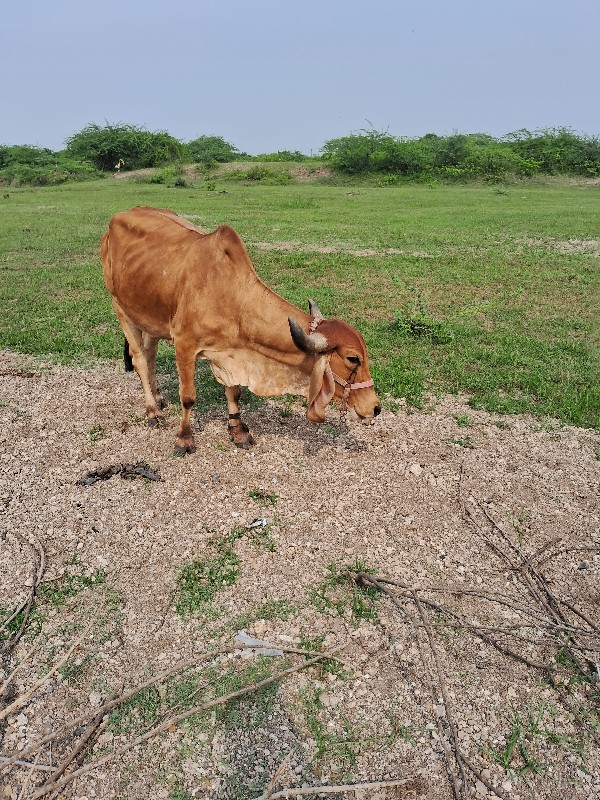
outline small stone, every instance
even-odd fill
[[[102,694],[98,692],[94,692],[90,693],[89,698],[90,705],[94,706],[98,706],[101,704],[102,700]]]
[[[409,468],[409,472],[417,477],[418,477],[422,474],[423,470],[423,468],[417,463],[413,463]]]

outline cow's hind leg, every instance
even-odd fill
[[[225,387],[229,418],[228,427],[230,437],[237,447],[248,449],[255,443],[249,429],[241,420],[241,414],[239,405],[239,401],[241,394],[241,390],[240,386],[232,386],[230,387]]]
[[[159,410],[163,410],[167,405],[167,401],[157,387],[156,372],[156,360],[159,338],[144,332],[142,335],[142,341],[146,355],[148,370],[148,377],[150,386],[156,405]]]
[[[180,429],[177,435],[175,453],[181,455],[195,452],[196,448],[190,422],[191,410],[196,400],[196,392],[194,380],[195,374],[196,355],[195,350],[189,350],[182,344],[175,341],[176,360],[179,377],[180,400],[182,407],[182,415]]]
[[[144,394],[148,424],[152,426],[164,425],[165,421],[157,406],[156,400],[151,381],[152,375],[155,388],[155,366],[156,346],[147,353],[145,345],[143,332],[130,320],[113,298],[113,305],[128,343],[131,360],[140,380]],[[149,364],[149,354],[152,358]]]

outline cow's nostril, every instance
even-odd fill
[[[373,413],[374,416],[378,416],[381,412],[381,405],[380,407],[379,405],[374,408]]]

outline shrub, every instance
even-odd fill
[[[206,167],[210,167],[218,163],[225,163],[233,161],[241,155],[235,146],[224,140],[223,137],[212,135],[203,135],[189,142],[185,147],[192,161],[197,162]]]
[[[143,128],[125,124],[99,126],[92,123],[66,140],[68,153],[91,162],[97,169],[110,172],[121,159],[128,169],[163,166],[179,160],[184,155],[185,149],[183,144],[166,132],[149,132]]]
[[[32,185],[36,186],[61,184],[67,181],[92,179],[103,176],[92,165],[69,156],[65,151],[55,152],[45,148],[41,148],[25,145],[17,146],[0,146],[0,184],[17,186],[22,185]]]

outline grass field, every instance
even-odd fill
[[[0,197],[0,346],[77,362],[93,357],[120,359],[122,336],[103,285],[98,242],[112,214],[138,204],[173,208],[207,230],[226,222],[243,236],[258,273],[275,290],[302,308],[312,296],[326,315],[343,317],[363,331],[372,359],[372,371],[379,393],[391,404],[399,397],[421,406],[426,393],[465,392],[474,406],[504,413],[528,411],[578,425],[600,427],[600,246],[599,185],[518,184],[499,189],[488,186],[409,185],[390,188],[324,186],[313,183],[266,186],[227,182],[208,192],[202,187],[172,188],[109,178],[104,181],[30,189],[6,189]]]

